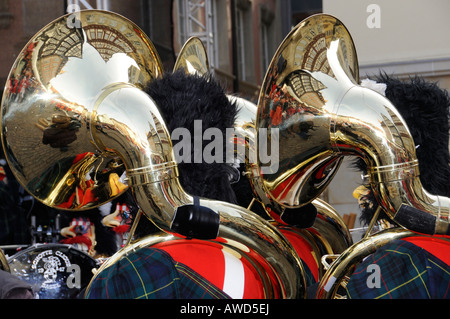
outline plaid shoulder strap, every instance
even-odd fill
[[[91,299],[176,299],[180,298],[185,299],[222,299],[229,298],[225,293],[213,285],[201,276],[185,265],[175,262],[170,255],[163,251],[155,248],[145,247],[122,257],[119,261],[104,270],[96,276],[86,294],[86,298]]]
[[[356,269],[349,281],[346,288],[348,298],[361,299],[445,299],[450,297],[449,293],[450,287],[450,270],[447,264],[422,248],[410,242],[403,240],[396,240],[384,246],[374,253],[366,258]]]

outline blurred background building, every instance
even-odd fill
[[[384,71],[405,78],[417,74],[438,82],[442,88],[450,89],[450,42],[447,37],[450,30],[450,2],[446,0],[421,1],[417,0],[400,1],[380,0],[126,0],[0,0],[0,85],[4,86],[9,70],[18,54],[32,36],[44,26],[65,13],[72,5],[81,9],[102,9],[116,12],[135,22],[152,40],[162,60],[166,71],[171,71],[177,55],[185,41],[191,36],[198,36],[207,48],[211,69],[215,76],[231,93],[240,95],[256,103],[265,72],[278,46],[294,25],[310,15],[323,12],[336,16],[347,26],[355,42],[359,60],[361,78]],[[352,195],[353,189],[360,184],[360,177],[348,167],[348,161],[344,161],[340,170],[323,197],[342,214],[358,213],[359,209]],[[357,217],[354,227],[359,226]]]

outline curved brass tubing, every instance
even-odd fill
[[[2,249],[0,249],[0,269],[1,269],[7,272],[10,272],[10,267],[7,259]]]

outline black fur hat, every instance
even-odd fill
[[[417,76],[404,81],[386,74],[382,74],[372,79],[377,82],[386,84],[385,95],[394,105],[405,121],[416,145],[416,154],[419,162],[420,180],[425,189],[432,194],[450,197],[450,165],[449,142],[450,99],[447,91],[442,89],[436,84]],[[366,206],[362,207],[361,222],[369,223],[378,204],[376,203],[370,208]],[[366,174],[368,169],[362,159],[356,159],[353,164],[356,168]],[[374,200],[373,194],[369,193],[367,198]]]
[[[188,75],[182,70],[172,73],[168,73],[150,83],[145,90],[155,101],[164,119],[170,133],[179,128],[185,128],[189,130],[191,135],[191,147],[190,162],[177,163],[180,175],[180,183],[189,194],[233,203],[237,203],[230,181],[230,174],[233,180],[239,172],[225,161],[226,151],[226,128],[233,128],[238,110],[235,103],[230,102],[221,86],[210,76]],[[222,132],[223,150],[223,157],[221,161],[206,163],[202,157],[202,163],[194,163],[194,156],[195,148],[193,143],[195,120],[201,120],[202,134],[209,128],[217,128]],[[203,148],[212,141],[202,140]],[[175,146],[177,141],[172,141]]]

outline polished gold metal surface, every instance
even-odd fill
[[[234,127],[234,133],[227,142],[233,144],[233,162],[242,163],[246,163],[246,175],[250,180],[252,188],[257,197],[265,205],[270,205],[275,212],[282,212],[283,208],[268,198],[260,184],[261,182],[260,174],[251,174],[254,170],[258,171],[256,164],[256,135],[255,126],[257,107],[255,104],[241,97],[227,94],[229,100],[237,105],[238,111]],[[186,42],[181,49],[174,66],[173,72],[183,69],[187,74],[204,76],[210,73],[209,62],[206,50],[201,40],[196,37],[191,37]]]
[[[337,292],[341,284],[345,286],[348,281],[348,276],[350,276],[357,264],[363,260],[367,256],[373,253],[386,244],[394,240],[412,236],[417,236],[417,234],[402,228],[397,228],[393,229],[388,229],[363,239],[353,245],[343,253],[338,256],[332,263],[330,267],[320,281],[316,296],[317,299],[339,299],[344,297]]]
[[[150,40],[136,25],[123,17],[111,12],[88,10],[64,16],[53,21],[31,38],[14,63],[8,77],[2,100],[1,137],[7,160],[15,176],[28,192],[45,204],[61,209],[84,210],[103,204],[119,194],[112,192],[109,186],[111,173],[123,174],[125,168],[117,154],[97,147],[91,136],[103,125],[97,125],[95,115],[99,103],[111,86],[121,83],[140,88],[161,74],[161,62]],[[73,23],[74,17],[80,20],[81,27],[77,29]],[[126,103],[120,107],[127,108]]]
[[[256,135],[255,126],[257,107],[255,104],[241,97],[227,94],[229,100],[237,105],[238,111],[234,127],[234,133],[227,142],[234,146],[234,151],[232,155],[234,156],[233,162],[246,163],[246,175],[250,180],[252,188],[257,197],[267,208],[270,204],[271,209],[267,210],[270,216],[278,220],[284,208],[273,201],[264,193],[264,189],[261,185],[261,179],[259,173],[254,174],[251,172],[259,170],[256,164]],[[176,60],[173,72],[183,69],[188,74],[194,74],[202,76],[209,74],[209,62],[206,50],[201,40],[196,37],[190,37],[183,46]]]
[[[180,207],[193,205],[195,199],[184,191],[179,182],[177,166],[173,152],[170,137],[156,106],[148,96],[140,90],[130,87],[121,87],[121,89],[112,92],[97,109],[97,127],[102,126],[96,132],[94,137],[97,145],[101,145],[104,150],[114,151],[121,154],[127,170],[127,176],[137,202],[145,215],[158,227],[169,234],[173,234],[172,224],[176,217]],[[271,268],[275,270],[282,291],[278,292],[283,298],[298,298],[304,295],[306,289],[303,274],[302,264],[290,245],[278,231],[253,213],[241,207],[223,202],[199,198],[199,206],[210,209],[220,217],[220,224],[212,239],[217,236],[217,242],[237,242],[244,253],[257,254],[264,260],[268,261]],[[112,100],[119,105],[130,102],[130,108],[123,109],[111,108]],[[128,133],[133,132],[131,137]]]
[[[5,255],[4,254],[3,250],[0,247],[0,270],[7,271],[5,272],[10,272],[10,267],[7,259]]]
[[[110,200],[119,194],[112,194],[108,186],[111,172],[126,173],[129,185],[142,212],[169,236],[181,236],[172,227],[180,209],[194,205],[194,198],[182,189],[168,131],[155,103],[142,89],[147,83],[161,74],[161,62],[151,42],[132,22],[111,12],[88,10],[79,13],[81,28],[68,27],[68,15],[54,21],[32,38],[13,65],[2,101],[2,143],[11,169],[25,189],[45,204],[62,209],[88,209]],[[419,228],[435,233],[448,233],[450,199],[428,194],[420,183],[414,143],[402,118],[387,99],[371,90],[359,86],[357,57],[351,37],[340,21],[328,15],[316,15],[307,19],[294,28],[277,51],[266,75],[258,104],[255,123],[236,124],[244,129],[254,127],[256,163],[250,162],[248,173],[259,199],[264,205],[273,205],[276,218],[281,216],[284,208],[300,207],[311,202],[317,205],[317,198],[330,182],[345,155],[355,155],[364,158],[368,165],[370,182],[383,207],[394,220],[413,230]],[[199,205],[212,211],[220,220],[210,240],[223,243],[268,265],[266,275],[276,280],[266,284],[268,297],[301,298],[306,294],[306,283],[301,262],[291,245],[277,229],[250,211],[236,205],[200,198]],[[262,174],[265,164],[258,156],[259,129],[279,128],[279,161],[278,170]],[[346,273],[347,258],[355,260],[352,251],[359,256],[398,235],[392,231],[382,236],[365,238],[366,245],[353,245],[338,259]],[[105,268],[124,256],[129,249],[135,249],[151,243],[151,239],[133,243],[108,261]],[[204,70],[206,60],[191,60],[192,70]],[[432,227],[417,224],[418,217],[432,218]],[[348,235],[338,220],[335,226],[343,236],[344,247]],[[404,206],[415,208],[412,218],[405,218]],[[268,143],[275,143],[269,130]]]
[[[202,41],[196,37],[190,37],[183,46],[179,53],[174,66],[173,71],[174,72],[183,68],[186,73],[190,74],[207,75],[210,71],[209,62],[206,51]]]
[[[249,179],[252,190],[255,197],[263,206],[268,215],[277,222],[284,224],[281,217],[284,211],[284,207],[275,201],[266,193],[261,176],[259,167],[257,161],[257,153],[258,149],[256,145],[257,141],[257,132],[255,127],[257,110],[257,105],[241,97],[228,95],[230,101],[237,104],[238,112],[234,127],[234,136],[231,138],[234,145],[234,155],[239,163],[245,163],[245,177]]]
[[[261,174],[264,191],[274,201],[285,207],[299,207],[312,201],[323,191],[335,174],[343,156],[351,155],[362,157],[367,164],[370,183],[380,204],[386,212],[394,221],[408,229],[429,234],[449,234],[450,198],[430,194],[421,186],[414,142],[405,122],[389,100],[375,91],[358,85],[359,81],[357,55],[349,32],[339,20],[324,13],[308,17],[294,28],[279,47],[269,67],[260,93],[255,130],[276,128],[279,134],[279,161],[278,170]],[[268,138],[270,144],[273,135],[269,129]],[[258,156],[258,168],[264,165]]]

